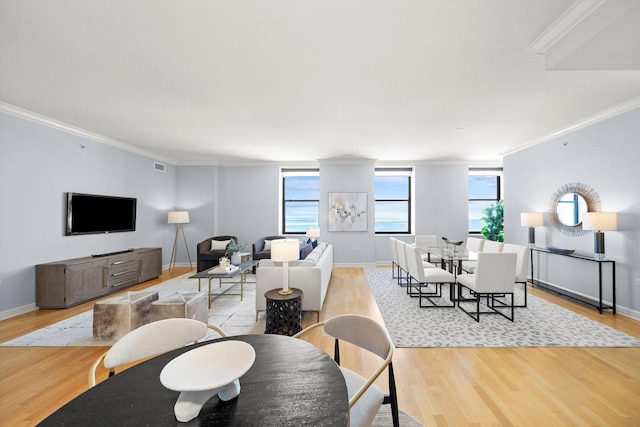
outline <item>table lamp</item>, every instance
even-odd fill
[[[283,262],[283,288],[278,292],[282,295],[287,295],[293,292],[289,287],[289,261],[298,260],[299,258],[300,245],[298,239],[279,239],[271,241],[271,260],[277,262]]]
[[[594,237],[594,254],[595,258],[601,260],[605,259],[605,243],[603,231],[617,230],[617,214],[614,212],[588,212],[584,213],[582,225],[583,230],[595,230]]]
[[[173,249],[169,269],[172,270],[175,266],[177,250],[177,245],[178,235],[181,230],[182,233],[190,265],[190,268],[192,268],[192,264],[185,235],[182,226],[182,224],[190,222],[189,215],[189,211],[173,211],[168,213],[168,224],[176,224],[176,228]]]
[[[319,239],[320,233],[320,228],[318,227],[308,227],[306,230],[306,236],[311,239],[312,238],[314,238],[316,241],[318,237]]]
[[[528,213],[521,213],[521,226],[529,226],[529,243],[530,247],[535,247],[535,226],[543,226],[543,214],[540,212],[530,212]]]

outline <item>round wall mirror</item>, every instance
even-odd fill
[[[600,199],[598,193],[586,184],[574,182],[562,186],[555,192],[550,202],[548,214],[551,222],[562,234],[572,236],[580,236],[588,233],[582,229],[582,219],[585,212],[600,211]]]

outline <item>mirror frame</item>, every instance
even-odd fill
[[[593,212],[601,210],[601,202],[598,193],[592,188],[586,184],[577,182],[571,182],[558,188],[552,197],[549,206],[548,213],[551,224],[561,232],[561,234],[569,236],[582,236],[589,232],[582,229],[582,223],[573,226],[567,225],[561,222],[557,214],[556,207],[561,198],[570,193],[575,193],[583,197],[587,205],[587,212]]]

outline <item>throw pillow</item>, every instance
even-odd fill
[[[211,243],[211,250],[214,251],[226,250],[227,246],[231,241],[232,240],[225,240],[221,241],[217,240],[212,240]]]
[[[264,251],[270,251],[271,249],[271,240],[265,240],[264,245]]]
[[[316,248],[318,244],[318,240],[315,240],[311,242],[312,248],[314,249]]]

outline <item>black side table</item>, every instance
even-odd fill
[[[266,303],[266,325],[265,334],[275,334],[291,336],[302,330],[301,325],[302,312],[301,308],[303,293],[300,289],[294,288],[290,288],[293,292],[287,295],[281,295],[278,288],[271,290],[265,293]]]

